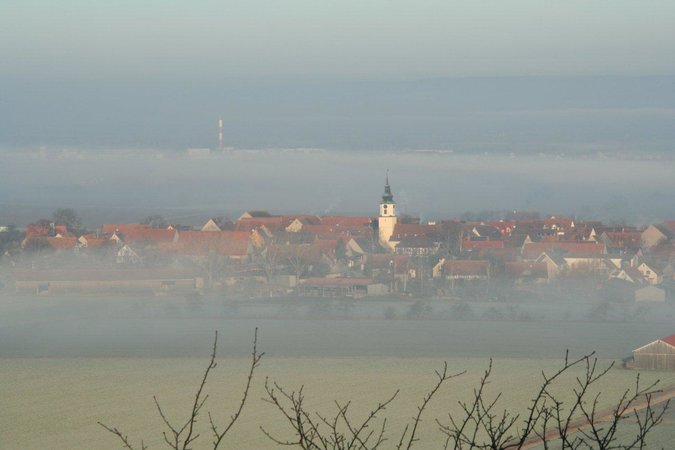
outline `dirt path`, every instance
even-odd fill
[[[652,408],[669,400],[675,398],[675,385],[671,385],[660,392],[652,396],[651,401]],[[568,431],[568,435],[571,435],[590,426],[585,418],[580,418],[571,422]],[[543,440],[539,437],[533,437],[526,440],[524,444],[521,448],[523,450],[531,449],[543,444]],[[603,411],[599,416],[598,423],[604,423],[613,419],[613,409],[609,408]],[[557,439],[559,436],[558,430],[552,430],[545,434],[545,440],[550,441]],[[644,410],[647,406],[647,401],[645,400],[630,409],[630,412]]]

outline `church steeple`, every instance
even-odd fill
[[[380,205],[380,214],[378,221],[379,240],[381,245],[385,248],[392,250],[393,248],[389,240],[393,233],[397,222],[396,209],[396,204],[394,201],[388,177],[388,170],[387,172],[384,191]]]
[[[388,171],[387,171],[385,184],[384,193],[382,197],[382,202],[385,203],[394,203],[393,199],[393,195],[391,191],[391,189],[388,178]]]

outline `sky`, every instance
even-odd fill
[[[8,78],[21,77],[56,79],[182,79],[186,82],[225,78],[272,81],[297,80],[401,80],[453,76],[564,75],[675,75],[675,60],[672,56],[675,39],[675,3],[669,0],[632,1],[620,0],[479,0],[420,0],[347,0],[337,1],[315,0],[189,1],[163,0],[133,1],[69,0],[4,0],[0,5],[0,76]]]
[[[436,148],[468,152],[549,152],[550,147],[567,154],[593,149],[614,152],[672,152],[675,101],[675,3],[671,0],[630,1],[622,0],[419,0],[217,0],[180,1],[6,0],[0,1],[0,147],[159,148],[182,150],[192,147],[216,147],[217,118],[225,119],[225,146],[239,148],[311,147],[354,150]]]

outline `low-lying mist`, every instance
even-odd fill
[[[586,157],[543,154],[457,154],[447,151],[352,152],[309,149],[213,151],[206,157],[189,157],[186,152],[151,150],[141,152],[46,149],[39,150],[4,151],[0,168],[0,224],[24,226],[59,207],[74,208],[92,230],[102,223],[135,222],[152,213],[162,213],[170,222],[192,225],[202,224],[212,215],[229,215],[235,219],[245,210],[264,209],[273,213],[350,214],[376,214],[387,168],[400,213],[414,215],[426,220],[456,218],[466,211],[501,210],[528,210],[551,214],[566,214],[587,219],[644,224],[675,216],[675,161],[668,158],[621,158],[596,152]]]

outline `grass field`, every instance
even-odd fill
[[[183,419],[206,361],[202,358],[78,358],[44,359],[0,358],[0,449],[89,449],[120,448],[116,438],[97,425],[97,420],[119,427],[137,442],[142,438],[153,448],[161,448],[161,422],[154,409],[152,394],[157,395],[170,418]],[[354,411],[359,417],[401,387],[400,395],[386,412],[392,437],[397,436],[434,380],[433,370],[441,366],[442,360],[423,358],[265,358],[256,376],[251,400],[224,448],[237,449],[263,449],[276,447],[259,431],[260,424],[283,437],[289,430],[273,407],[262,401],[264,380],[267,376],[292,389],[304,384],[308,405],[326,414],[334,410],[333,401],[354,400]],[[522,411],[540,379],[540,369],[552,371],[561,364],[561,360],[499,359],[494,361],[494,375],[490,393],[503,392],[502,406]],[[466,399],[487,364],[485,359],[453,358],[448,360],[450,370],[456,373],[467,369],[467,374],[450,381],[433,403],[422,426],[423,439],[416,448],[438,449],[442,438],[432,419],[447,417],[448,412],[457,413],[457,400]],[[206,407],[217,417],[226,418],[235,406],[242,388],[248,360],[242,358],[222,358],[208,387],[210,396]],[[636,372],[617,369],[611,371],[602,384],[603,399],[614,399],[633,382]],[[664,386],[675,384],[675,373],[643,372],[645,382],[661,377]],[[560,385],[563,391],[572,383],[576,370]],[[203,429],[202,445],[208,443],[207,429]]]
[[[224,448],[247,450],[276,448],[260,431],[260,424],[284,438],[289,430],[278,411],[261,399],[266,375],[291,389],[304,385],[308,404],[327,415],[334,411],[334,401],[354,400],[353,411],[360,417],[399,388],[402,392],[386,412],[391,438],[396,438],[435,379],[434,372],[447,360],[451,372],[469,372],[449,382],[430,407],[422,427],[423,440],[414,448],[437,449],[442,439],[433,420],[457,412],[457,401],[468,397],[492,356],[495,360],[491,393],[503,392],[502,407],[523,412],[541,379],[541,369],[552,373],[561,363],[567,348],[575,357],[594,350],[605,364],[627,357],[634,348],[673,332],[674,305],[666,305],[638,317],[631,313],[605,320],[581,320],[590,307],[581,303],[532,305],[523,303],[516,306],[531,313],[532,320],[483,320],[480,311],[495,305],[472,304],[474,319],[456,320],[442,312],[453,308],[451,304],[433,303],[434,314],[422,319],[403,319],[412,302],[392,301],[359,304],[352,319],[310,317],[315,304],[305,302],[263,303],[245,310],[220,303],[207,304],[200,311],[187,310],[183,299],[52,297],[17,297],[0,295],[0,449],[20,450],[121,448],[116,438],[97,425],[98,420],[120,428],[138,443],[142,437],[151,448],[163,448],[161,420],[156,413],[152,396],[157,395],[170,417],[183,420],[206,363],[214,330],[218,330],[220,363],[209,386],[208,408],[218,417],[228,418],[238,401],[244,382],[254,327],[259,327],[259,348],[267,354],[255,378],[254,390],[248,405]],[[634,382],[636,371],[613,369],[600,386],[605,402],[616,398]],[[670,412],[666,424],[654,432],[651,448],[669,448],[668,442],[675,439],[675,413]],[[661,378],[663,387],[675,385],[675,372],[642,372],[643,383]],[[398,311],[395,321],[382,318],[385,307],[393,305]],[[568,393],[577,372],[570,372],[559,388]],[[277,311],[296,318],[273,318]],[[506,313],[510,305],[496,305]],[[205,434],[202,444],[211,441]]]

